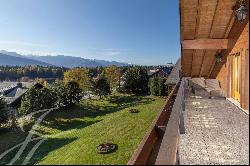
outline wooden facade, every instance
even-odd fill
[[[215,78],[219,80],[222,86],[228,97],[237,99],[239,101],[242,108],[249,110],[249,36],[249,15],[241,24],[235,16],[235,10],[239,4],[239,0],[180,0],[180,18],[182,54],[181,59],[183,75],[189,77],[198,77]],[[215,54],[221,53],[222,57],[222,62],[216,62]],[[236,68],[235,57],[239,57],[237,60],[237,71],[236,74],[239,81],[235,81],[235,72]],[[244,4],[248,8],[249,4],[249,0],[243,0]],[[238,92],[235,91],[238,87]]]

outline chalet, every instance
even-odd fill
[[[35,82],[1,82],[0,85],[0,93],[6,102],[9,107],[13,107],[15,108],[20,106],[21,104],[21,100],[23,96],[31,87],[35,87],[40,89],[41,88],[44,86],[39,83]]]
[[[184,165],[249,165],[249,16],[248,12],[249,8],[249,0],[179,0],[180,20],[181,52],[180,69],[181,75],[173,80],[176,83],[164,106],[157,116],[153,123],[129,162],[128,165],[175,165],[179,164]]]

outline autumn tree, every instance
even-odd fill
[[[89,90],[90,90],[91,82],[90,84],[91,80],[89,69],[85,68],[77,68],[69,70],[64,73],[64,79],[63,79],[65,86],[68,82],[73,81],[74,81],[78,83],[82,91],[85,92]]]
[[[111,66],[107,67],[104,70],[105,76],[108,80],[110,84],[111,89],[114,89],[120,86],[120,84],[121,70],[119,69],[120,68],[114,65]]]
[[[36,78],[35,81],[41,84],[45,87],[48,87],[48,83],[46,79],[42,78]]]

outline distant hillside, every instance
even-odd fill
[[[21,55],[15,52],[9,52],[4,50],[0,50],[1,54],[11,56],[10,58],[14,59],[10,61],[3,60],[8,57],[0,57],[0,65],[22,65],[20,66],[27,65],[38,65],[45,66],[50,65],[66,67],[72,68],[73,67],[87,67],[106,66],[114,65],[119,66],[125,66],[129,65],[126,63],[122,63],[114,61],[96,60],[87,59],[79,57],[67,56],[62,55],[52,56],[48,55],[48,56],[26,55],[28,56]],[[22,58],[19,60],[15,58],[17,58]]]
[[[118,66],[125,66],[129,64],[125,63],[122,63],[114,61],[97,60],[85,59],[80,57],[66,56],[62,55],[59,55],[55,56],[29,56],[29,58],[30,58],[48,63],[49,63],[56,66],[70,67],[88,67],[105,66],[115,65]]]
[[[25,58],[25,57],[15,52],[9,52],[4,50],[0,50],[0,53],[7,55],[18,57]]]
[[[27,58],[20,56],[14,56],[1,53],[0,54],[0,66],[7,66],[5,65],[12,66],[23,66],[28,65],[35,66],[39,65],[40,66],[51,66],[50,64],[36,60]]]

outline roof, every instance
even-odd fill
[[[180,16],[181,28],[182,58],[181,63],[184,76],[199,77],[203,76],[205,77],[209,77],[215,65],[215,54],[223,49],[228,46],[227,44],[227,40],[220,40],[223,39],[227,39],[230,31],[231,30],[235,20],[234,12],[234,8],[237,4],[238,0],[180,0]],[[186,47],[188,45],[183,45],[189,43],[191,47]],[[206,43],[206,46],[203,44]]]
[[[8,97],[12,97],[16,98],[20,96],[25,93],[28,89],[26,88],[19,88],[17,87],[15,88],[10,92],[7,94],[3,96]]]
[[[20,82],[0,82],[0,93],[2,93],[2,96],[7,103],[10,104],[14,102],[25,94],[28,90],[29,89],[33,86],[40,87],[42,87],[42,85],[36,82]]]
[[[161,70],[166,74],[169,75],[171,72],[173,68],[173,64],[172,66],[162,68]]]
[[[151,70],[148,71],[148,75],[150,76],[155,75],[153,74],[160,72],[161,70],[164,74],[169,75],[171,73],[172,67],[166,67],[162,68]]]
[[[177,84],[180,78],[180,74],[179,76],[180,73],[179,73],[181,69],[181,59],[178,59],[175,65],[167,79],[165,83],[165,85],[170,85]]]
[[[148,72],[149,77],[150,76],[158,72],[159,70],[160,69],[157,69],[153,70],[149,70]]]

